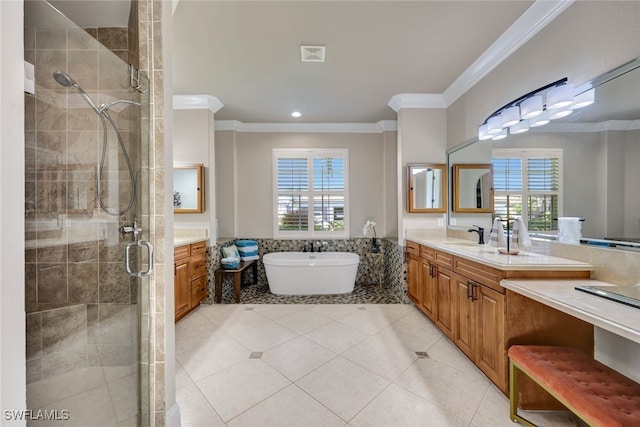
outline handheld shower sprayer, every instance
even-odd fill
[[[100,111],[80,85],[73,80],[73,78],[66,73],[59,71],[53,72],[53,75],[55,80],[61,85],[67,88],[74,88],[78,93],[93,110],[98,114],[100,114]]]
[[[118,216],[123,215],[133,207],[136,197],[136,183],[135,174],[120,132],[108,111],[114,105],[122,103],[140,106],[139,102],[131,100],[117,99],[107,104],[103,104],[98,108],[88,95],[76,81],[67,73],[60,71],[53,72],[54,79],[62,86],[68,88],[74,88],[77,92],[99,117],[102,125],[103,135],[103,142],[100,161],[98,166],[97,187],[97,197],[99,205],[103,212],[113,216]],[[116,136],[126,162],[130,178],[131,196],[127,205],[123,210],[111,211],[104,203],[102,197],[102,178],[105,166],[108,142],[107,121],[109,122]]]

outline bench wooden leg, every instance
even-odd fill
[[[254,261],[252,267],[253,279],[253,283],[254,285],[257,284],[257,261]]]
[[[236,303],[240,303],[241,283],[241,272],[238,272],[233,274],[234,276],[235,296]]]
[[[518,383],[517,379],[518,369],[516,365],[510,360],[509,363],[509,388],[510,410],[510,418],[512,422],[517,423],[523,424],[530,427],[536,427],[536,425],[518,415],[518,389],[517,385]]]

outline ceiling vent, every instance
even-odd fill
[[[325,62],[325,53],[326,47],[318,45],[301,45],[301,62]]]

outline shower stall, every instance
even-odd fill
[[[25,94],[25,272],[27,367],[27,408],[46,416],[28,425],[101,426],[128,426],[149,425],[150,391],[150,292],[149,279],[153,266],[153,249],[147,241],[149,233],[149,83],[130,63],[138,47],[126,45],[128,28],[80,28],[43,0],[27,0],[25,4],[25,61],[35,65],[35,94]]]

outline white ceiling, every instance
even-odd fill
[[[288,123],[293,122],[322,123],[367,123],[396,118],[396,113],[387,105],[393,96],[402,93],[441,94],[495,42],[531,5],[532,1],[260,1],[205,1],[181,0],[175,10],[173,31],[174,89],[176,94],[206,94],[216,96],[225,106],[216,113],[216,119],[258,123]],[[300,62],[300,44],[326,45],[326,63]],[[288,115],[296,109],[303,113],[302,118],[294,119]]]
[[[416,98],[403,94],[421,94],[418,103],[428,99],[432,105],[448,105],[570,4],[572,0],[547,1],[543,0],[454,1],[450,0],[392,1],[334,1],[328,0],[252,1],[180,0],[174,10],[173,29],[173,82],[175,95],[213,95],[225,106],[216,113],[216,120],[236,120],[246,123],[371,123],[396,119],[396,113],[388,103],[416,102]],[[52,0],[53,4],[80,26],[127,26],[130,0]],[[300,44],[326,45],[326,63],[300,62]],[[293,110],[301,111],[303,117],[296,119],[289,117]]]

